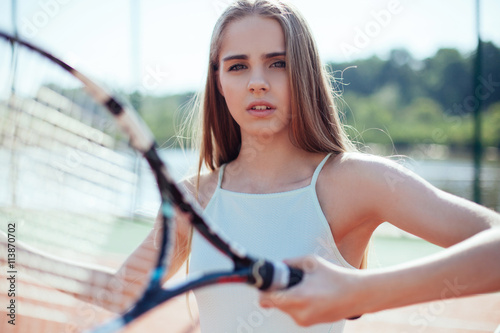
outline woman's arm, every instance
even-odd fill
[[[159,212],[154,226],[146,238],[113,275],[108,272],[94,270],[90,271],[93,281],[101,281],[99,295],[91,289],[87,292],[79,295],[73,295],[80,299],[100,306],[116,312],[122,312],[133,304],[145,289],[150,277],[149,276],[156,262],[162,227],[161,216]],[[162,283],[164,283],[177,273],[190,254],[190,242],[192,231],[192,227],[190,221],[190,215],[175,208],[175,238],[169,265],[167,273],[162,279]],[[190,196],[197,192],[194,179],[187,179],[180,184]]]
[[[389,160],[364,154],[345,154],[325,174],[323,182],[337,185],[333,190],[323,191],[325,208],[329,214],[330,193],[335,193],[335,188],[342,188],[341,196],[346,197],[351,207],[349,211],[355,211],[360,216],[367,216],[364,222],[343,218],[340,214],[333,219],[332,230],[344,236],[335,240],[350,240],[349,246],[353,245],[360,230],[374,230],[381,222],[386,221],[404,230],[440,246],[453,247],[443,253],[410,265],[382,270],[358,272],[337,267],[315,258],[318,269],[311,274],[306,274],[303,282],[289,291],[273,294],[274,305],[292,314],[299,323],[305,324],[322,321],[330,321],[354,316],[359,314],[426,301],[443,297],[461,296],[442,291],[445,282],[466,295],[499,289],[499,269],[498,263],[499,243],[499,229],[493,226],[500,226],[500,215],[489,209],[437,189],[415,174]],[[467,284],[466,290],[460,290],[461,283]],[[303,260],[291,263],[303,265]],[[263,302],[270,299],[264,297]]]
[[[76,297],[76,298],[97,304],[109,310],[115,310],[116,298],[117,294],[113,296],[112,290],[117,281],[114,277],[114,273],[112,269],[100,266],[80,263],[51,255],[25,244],[21,240],[16,240],[16,261],[15,265],[17,270],[34,278],[39,282],[58,290]],[[3,253],[7,253],[7,236],[0,230],[0,249]],[[5,258],[0,257],[0,263],[2,267],[5,263]],[[45,268],[50,267],[50,272]]]
[[[91,272],[92,281],[102,281],[98,289],[91,288],[88,293],[74,296],[81,300],[95,304],[116,312],[121,312],[125,310],[139,298],[149,282],[150,274],[156,263],[159,247],[160,237],[162,230],[162,225],[161,216],[158,215],[154,226],[146,238],[126,260],[118,270],[111,275],[109,273],[104,275],[102,271],[95,270]],[[187,221],[188,215],[182,213],[176,209],[175,218],[175,238],[167,274],[163,277],[162,282],[164,283],[174,275],[175,275],[186,260],[189,253],[188,245],[191,229],[189,222]]]
[[[422,302],[500,291],[500,226],[479,233],[472,237],[437,254],[405,264],[382,269],[366,270],[355,270],[339,267],[317,257],[308,257],[287,261],[288,264],[306,269],[306,273],[303,281],[295,287],[287,291],[261,294],[260,302],[263,307],[275,307],[288,313],[299,325],[307,326],[322,322],[330,322],[359,315]]]
[[[358,191],[363,191],[362,200],[365,200],[364,205],[378,221],[386,221],[401,229],[437,245],[447,247],[458,243],[478,233],[495,225],[500,225],[500,215],[492,210],[467,200],[443,191],[433,186],[417,175],[405,168],[387,159],[368,155],[362,156],[357,153],[350,164],[359,179]]]
[[[329,223],[337,246],[344,257],[351,265],[358,267],[373,231],[382,223],[386,221],[401,229],[442,247],[448,247],[466,239],[496,224],[500,224],[498,214],[484,207],[436,188],[414,173],[388,159],[359,153],[342,154],[326,164],[318,179],[317,190],[320,205]]]

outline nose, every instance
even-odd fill
[[[248,90],[252,93],[261,92],[265,92],[269,91],[270,88],[269,83],[264,74],[262,71],[255,71],[252,75],[248,83]]]

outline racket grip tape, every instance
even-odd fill
[[[289,282],[287,288],[289,288],[293,286],[298,284],[303,278],[304,272],[303,270],[298,268],[287,266],[290,271],[290,273]]]
[[[271,291],[285,289],[289,288],[299,283],[302,279],[303,275],[303,271],[297,268],[290,267],[282,262],[272,262],[263,260],[259,260],[254,266],[253,275],[256,282],[256,287],[261,290]]]

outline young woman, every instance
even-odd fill
[[[212,37],[207,82],[201,106],[200,162],[198,175],[183,184],[195,196],[207,215],[231,238],[256,255],[276,260],[315,254],[334,265],[351,269],[365,267],[367,245],[374,230],[385,221],[440,246],[447,247],[463,241],[499,222],[499,216],[492,211],[438,190],[412,173],[388,160],[356,152],[343,130],[327,75],[321,63],[311,32],[301,15],[291,6],[282,2],[266,0],[234,2],[218,19]],[[244,285],[210,286],[195,292],[200,314],[201,332],[342,332],[344,324],[343,318],[358,315],[363,298],[357,297],[347,298],[343,313],[314,321],[330,323],[315,325],[306,329],[298,325],[287,314],[259,307],[258,292]],[[92,294],[92,288],[74,295],[78,298],[93,302],[116,311],[125,309],[137,295],[148,271],[145,262],[152,264],[157,229],[153,229],[148,237],[117,272],[106,272],[88,268],[95,283],[112,291],[105,298]],[[229,263],[192,231],[184,216],[177,214],[176,243],[174,256],[167,279],[175,273],[190,255],[190,271],[224,268]],[[201,174],[202,164],[208,168],[209,173]]]
[[[211,41],[209,69],[202,109],[203,120],[200,153],[200,165],[205,164],[211,172],[197,177],[187,185],[211,218],[233,239],[257,255],[277,260],[309,254],[318,254],[333,264],[349,268],[364,267],[366,248],[373,231],[384,221],[441,246],[447,247],[462,241],[499,222],[499,215],[484,208],[436,189],[418,177],[388,160],[355,152],[342,129],[327,76],[321,64],[313,38],[305,21],[294,8],[284,3],[272,1],[237,1],[224,12],[216,24]],[[199,308],[202,332],[299,332],[304,331],[283,314],[259,309],[257,301],[258,293],[247,286],[231,285],[210,287],[195,292]],[[201,238],[195,235],[191,247],[190,271],[221,268],[230,264]],[[351,298],[341,316],[325,318],[314,323],[336,320],[358,314],[354,304],[361,302],[360,298]],[[343,320],[333,323],[312,326],[306,332],[342,332]],[[179,236],[188,245],[189,239],[187,233]]]

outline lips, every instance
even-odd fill
[[[266,101],[254,101],[248,105],[247,110],[261,110],[272,109],[276,109],[276,106]]]
[[[266,116],[274,112],[276,108],[274,105],[266,101],[261,100],[259,101],[255,101],[251,103],[247,106],[247,110],[250,114],[261,117]]]

